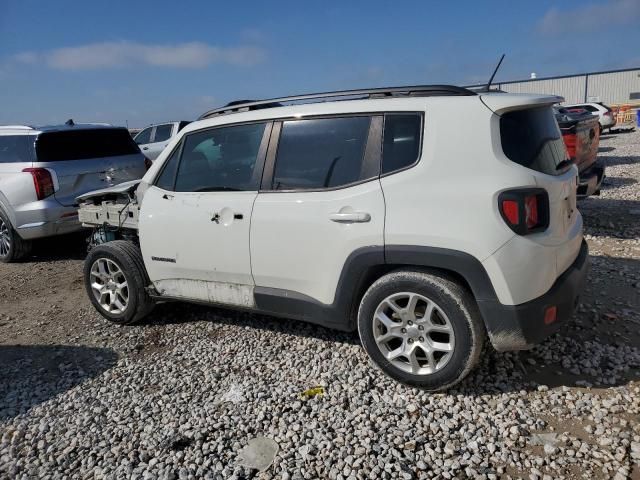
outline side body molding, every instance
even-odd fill
[[[329,305],[320,302],[303,294],[286,290],[259,286],[255,285],[254,292],[256,308],[261,311],[283,317],[297,319],[344,331],[353,331],[356,327],[354,311],[357,307],[356,301],[360,293],[365,287],[367,279],[376,271],[384,267],[384,246],[371,246],[358,249],[349,255],[342,269],[336,289],[333,303]]]
[[[491,331],[492,323],[500,320],[490,314],[495,311],[497,297],[486,271],[478,259],[466,253],[442,248],[391,245],[386,247],[376,246],[361,248],[355,251],[347,258],[339,279],[333,304],[327,305],[298,292],[259,286],[254,288],[255,306],[257,310],[279,316],[307,321],[343,331],[352,331],[356,329],[357,301],[370,283],[383,274],[397,267],[408,266],[440,269],[451,272],[463,278],[469,286],[478,304],[488,330]]]

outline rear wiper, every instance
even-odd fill
[[[556,171],[557,171],[561,170],[570,165],[573,164],[573,161],[564,159],[566,160],[561,161],[556,167]]]
[[[225,191],[242,191],[241,189],[233,187],[222,186],[219,186],[215,187],[204,187],[193,191],[198,192],[206,192]]]

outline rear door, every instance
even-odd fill
[[[32,134],[9,134],[0,136],[0,206],[11,215],[10,205],[16,206],[34,201],[34,193],[33,178],[28,174],[22,173],[23,169],[32,167],[34,153],[33,147],[36,136]]]
[[[363,115],[342,117],[291,120],[275,123],[263,187],[256,200],[251,221],[251,263],[256,286],[267,287],[287,297],[293,291],[327,305],[334,303],[338,281],[349,256],[360,249],[383,248],[385,206],[379,179],[382,116]]]
[[[155,126],[152,135],[150,143],[142,147],[147,149],[144,153],[146,157],[154,161],[166,147],[174,134],[173,130],[174,130],[175,123],[159,124]]]
[[[166,160],[158,177],[145,193],[139,222],[140,242],[144,260],[150,278],[157,290],[166,296],[249,307],[253,306],[253,281],[250,262],[249,235],[252,209],[258,190],[262,173],[271,124],[262,122],[258,123],[218,127],[186,134],[179,145]]]
[[[76,197],[93,190],[109,187],[124,182],[141,178],[145,172],[144,160],[137,146],[126,129],[122,128],[101,128],[75,129],[45,132],[38,136],[35,144],[36,160],[34,167],[48,168],[54,172],[57,180],[55,199],[64,206],[74,206]]]

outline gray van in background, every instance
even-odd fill
[[[77,214],[76,197],[90,191],[141,178],[146,172],[144,156],[125,128],[99,124],[74,124],[70,121],[63,125],[41,127],[19,126],[0,126],[0,262],[10,262],[20,259],[29,253],[33,239],[73,232],[81,229]]]

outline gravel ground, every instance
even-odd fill
[[[572,325],[529,352],[501,354],[487,351],[478,369],[466,381],[445,394],[429,394],[394,383],[372,368],[355,335],[340,333],[302,323],[188,305],[168,304],[159,306],[144,325],[123,328],[108,324],[91,309],[81,282],[83,239],[74,237],[41,243],[29,261],[0,267],[0,478],[136,478],[153,479],[232,478],[329,479],[456,478],[606,479],[640,478],[640,332],[640,132],[602,136],[600,154],[609,175],[600,196],[580,202],[593,263],[587,288]],[[271,466],[262,472],[247,466],[247,444],[257,437],[268,437],[275,457]],[[325,394],[304,396],[302,391],[323,385]]]

